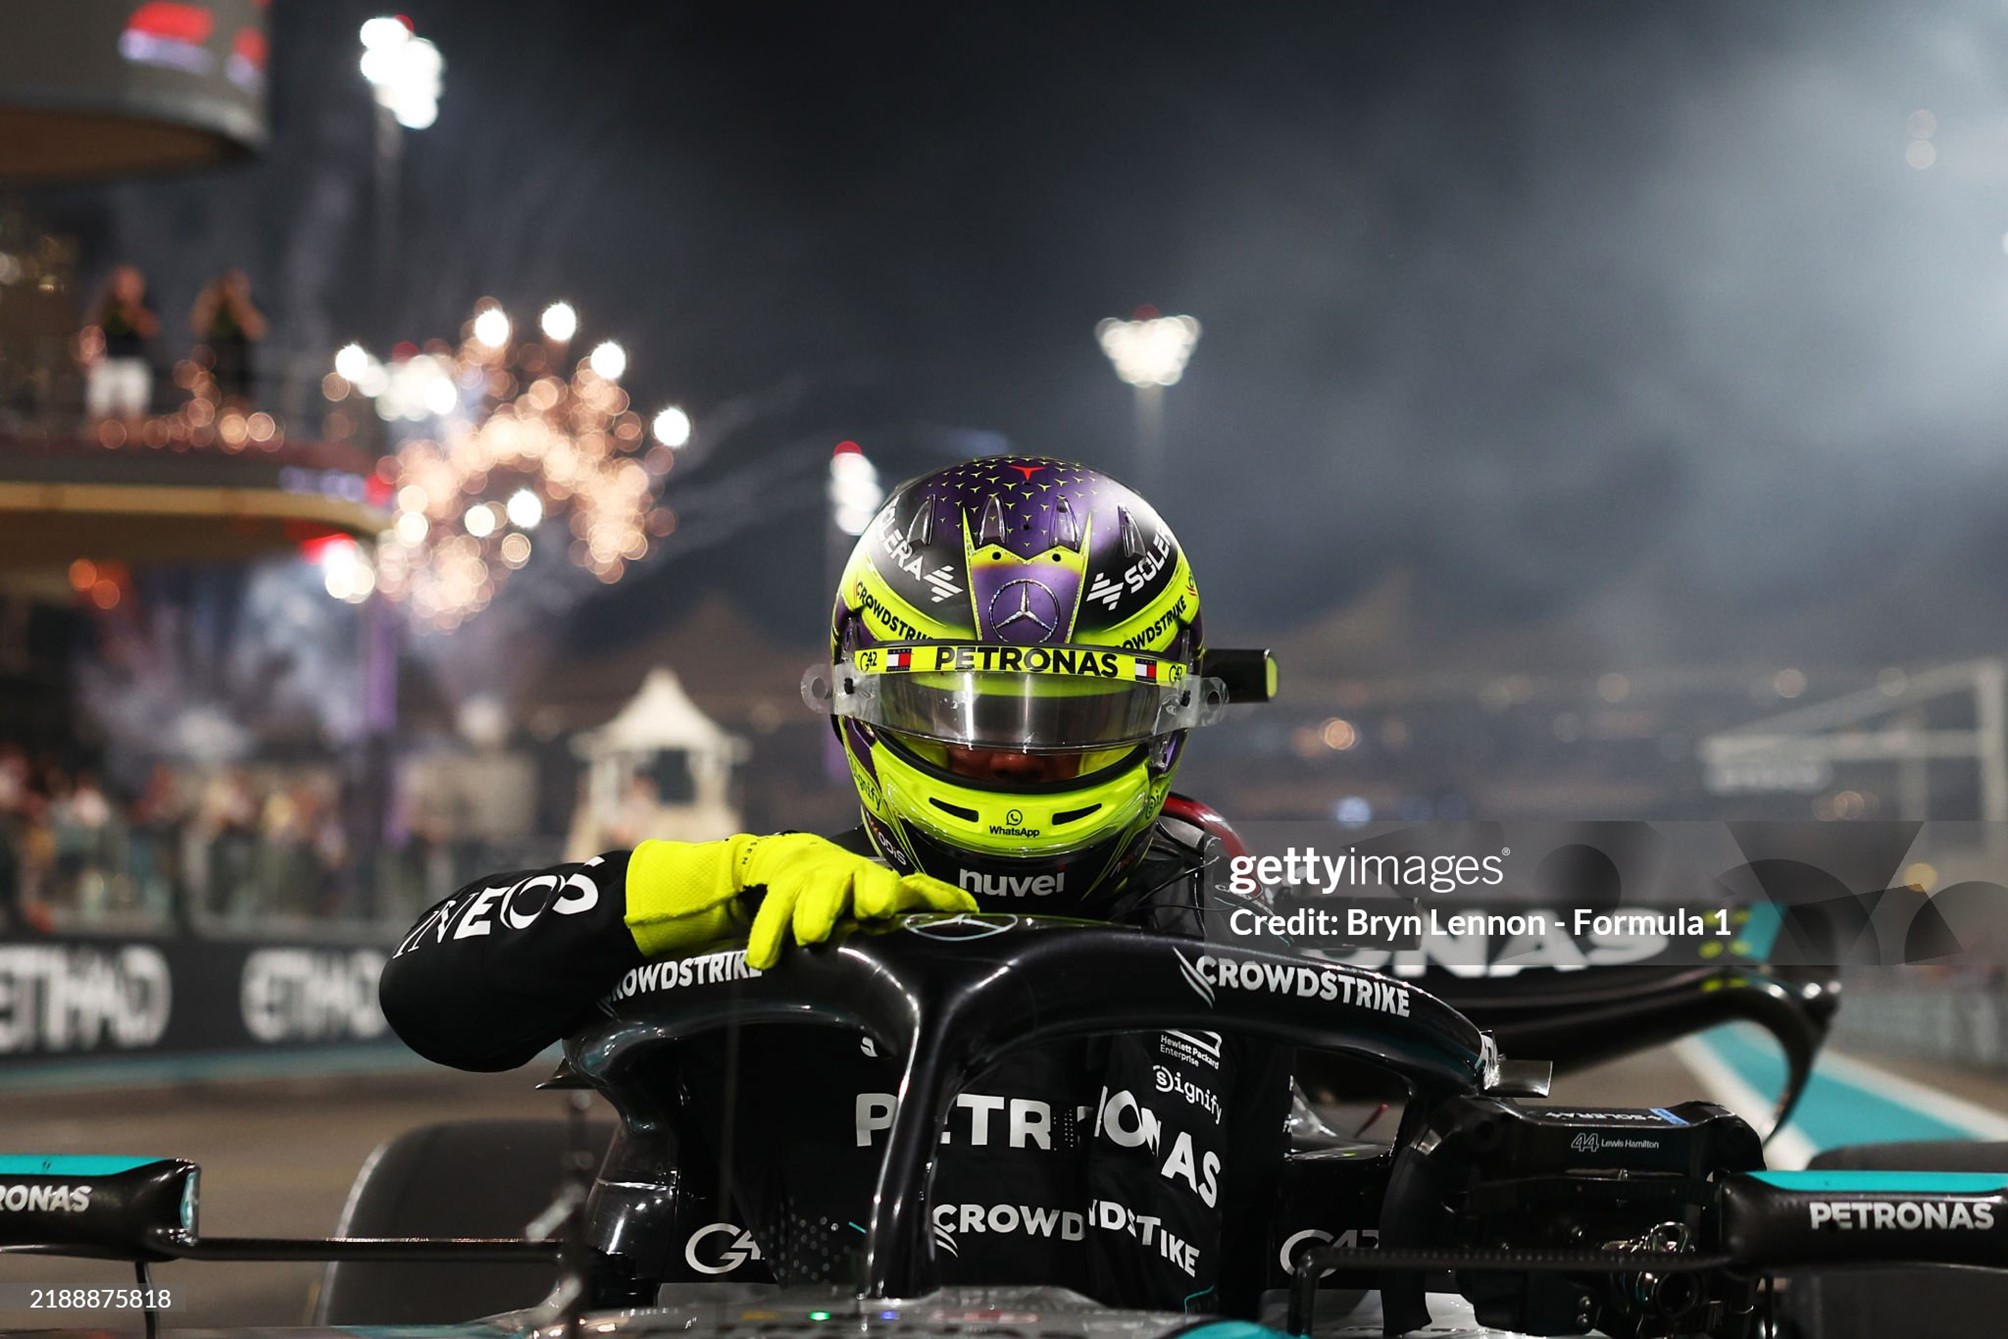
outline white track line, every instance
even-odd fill
[[[1674,1054],[1713,1100],[1730,1109],[1757,1130],[1769,1129],[1774,1104],[1747,1083],[1702,1040],[1690,1036],[1673,1044]],[[1806,1136],[1789,1124],[1765,1145],[1767,1166],[1779,1170],[1803,1169],[1817,1150]]]

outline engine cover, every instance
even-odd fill
[[[1723,1107],[1695,1101],[1669,1108],[1625,1109],[1525,1106],[1499,1098],[1468,1096],[1439,1105],[1397,1157],[1383,1209],[1380,1245],[1389,1248],[1608,1252],[1615,1266],[1627,1252],[1717,1253],[1722,1247],[1717,1176],[1763,1168],[1762,1142],[1746,1123]],[[1455,1282],[1483,1324],[1538,1335],[1582,1334],[1596,1328],[1618,1339],[1695,1334],[1741,1335],[1754,1312],[1755,1280],[1721,1270],[1703,1272],[1458,1269]],[[1384,1280],[1390,1333],[1427,1323],[1420,1274]]]

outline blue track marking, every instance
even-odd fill
[[[1930,1140],[1963,1140],[1975,1137],[1976,1132],[1920,1111],[1896,1098],[1824,1072],[1817,1065],[1788,1129],[1802,1135],[1816,1150],[1851,1144]],[[1768,1100],[1783,1091],[1786,1075],[1784,1059],[1767,1035],[1754,1026],[1740,1024],[1707,1032],[1699,1040],[1739,1077]]]
[[[1783,923],[1783,909],[1776,904],[1765,902],[1749,908],[1747,917],[1738,931],[1737,939],[1744,953],[1752,959],[1761,962],[1768,961]]]

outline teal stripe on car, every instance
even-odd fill
[[[126,1157],[103,1155],[17,1155],[0,1155],[0,1175],[25,1176],[84,1177],[112,1176],[163,1160],[157,1157]]]
[[[1927,1195],[1986,1194],[2008,1190],[2008,1176],[1994,1173],[1912,1172],[1822,1170],[1818,1171],[1784,1171],[1751,1173],[1752,1178],[1783,1190],[1819,1193],[1886,1193]]]
[[[1175,1339],[1288,1339],[1285,1332],[1252,1322],[1237,1320],[1220,1320],[1201,1324],[1176,1332]]]

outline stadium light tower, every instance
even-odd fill
[[[856,539],[865,532],[886,497],[877,470],[856,441],[845,440],[837,444],[831,456],[825,494],[828,522],[826,529],[826,587],[836,589]]]
[[[378,105],[389,112],[399,126],[411,129],[427,128],[436,120],[444,62],[436,46],[427,39],[417,36],[407,20],[400,17],[377,17],[366,22],[359,31],[363,49],[359,63],[361,72],[371,85]]]
[[[379,334],[388,336],[394,328],[398,273],[398,196],[404,133],[429,127],[436,120],[444,63],[438,48],[418,35],[407,18],[384,16],[370,19],[361,26],[359,70],[371,87],[376,105],[373,278]],[[361,784],[361,853],[371,863],[388,831],[393,777],[393,741],[397,720],[397,675],[402,629],[379,588],[365,605],[365,731]],[[381,891],[372,876],[365,888],[372,905]]]
[[[381,316],[388,330],[394,288],[398,183],[404,131],[428,128],[437,118],[444,60],[436,45],[417,35],[407,18],[386,16],[369,19],[360,29],[360,71],[371,86],[377,107],[376,148],[376,266]]]
[[[830,466],[830,476],[826,492],[834,528],[847,539],[843,541],[847,557],[849,540],[863,534],[885,497],[877,471],[856,442],[843,441],[833,450]]]
[[[831,455],[825,491],[827,523],[825,529],[825,590],[837,590],[854,544],[870,526],[886,495],[877,470],[858,442],[847,439],[836,444]],[[849,776],[849,763],[834,734],[824,736],[824,763],[826,776],[834,782]]]
[[[1132,319],[1108,318],[1096,325],[1097,338],[1120,378],[1135,389],[1140,484],[1148,491],[1160,485],[1164,454],[1163,389],[1179,381],[1202,331],[1199,321],[1189,316],[1161,316],[1153,307],[1140,308]]]

